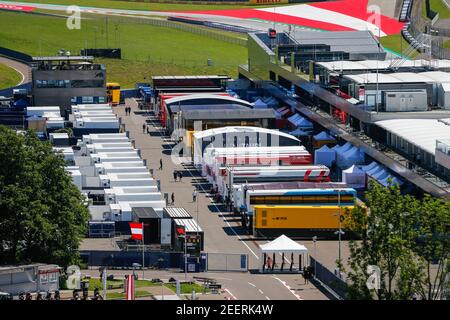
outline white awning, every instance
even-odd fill
[[[308,252],[307,248],[303,245],[299,244],[283,234],[274,240],[266,244],[259,245],[262,253],[282,253],[280,252],[299,253],[306,253]]]

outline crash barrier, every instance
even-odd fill
[[[32,62],[32,58],[31,56],[18,51],[12,50],[4,47],[0,47],[0,56],[3,56],[23,63],[28,64]]]
[[[206,253],[206,269],[209,271],[229,271],[244,272],[248,271],[248,254],[220,253]]]
[[[244,33],[245,34],[249,32],[254,32],[255,30],[247,28],[220,23],[203,20],[192,18],[180,16],[170,16],[172,17],[168,17],[168,21],[174,21],[188,24],[197,25],[228,31],[240,33]]]
[[[319,262],[314,259],[314,258],[310,256],[310,266],[313,268],[315,277],[321,282],[325,285],[325,289],[329,290],[331,294],[336,295],[341,299],[345,299],[347,295],[348,287],[347,283],[342,279],[329,270]]]
[[[121,48],[110,48],[112,49],[106,48],[102,49],[94,48],[89,48],[85,49],[81,49],[80,53],[82,56],[86,56],[101,57],[115,59],[121,59]]]

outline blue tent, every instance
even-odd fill
[[[321,164],[326,166],[331,167],[333,161],[335,161],[336,157],[336,151],[326,145],[325,145],[320,148],[314,151],[314,164]]]
[[[312,137],[317,141],[320,141],[335,140],[334,137],[333,137],[326,132],[327,131],[323,131],[318,134]]]

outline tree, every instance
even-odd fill
[[[411,218],[417,207],[417,200],[409,196],[401,196],[399,188],[395,186],[384,188],[378,184],[372,183],[366,195],[368,210],[358,207],[347,213],[346,220],[353,231],[360,236],[361,240],[355,241],[350,241],[350,253],[349,264],[351,269],[348,275],[350,281],[349,288],[349,298],[360,299],[371,299],[375,297],[379,299],[396,299],[402,297],[412,297],[413,291],[408,272],[412,268],[420,270],[413,253],[408,245],[411,241],[413,226],[411,222]],[[366,283],[368,278],[367,269],[371,264],[380,268],[380,289],[373,292],[367,288]],[[422,276],[415,273],[415,277]]]
[[[40,141],[34,132],[30,131],[21,134],[0,125],[0,261],[7,263],[20,263],[39,262],[54,263],[64,266],[78,262],[79,256],[77,250],[81,239],[85,235],[89,213],[85,205],[85,198],[73,183],[69,174],[64,170],[65,162],[62,156],[54,153],[50,143]]]
[[[421,202],[420,210],[417,215],[416,227],[417,225],[416,236],[417,236],[413,250],[423,262],[425,271],[425,278],[418,289],[418,294],[424,299],[432,300],[439,299],[444,290],[449,290],[444,286],[448,285],[448,279],[450,264],[449,265],[450,240],[449,236],[450,230],[450,203],[432,197],[427,194]]]
[[[398,185],[386,188],[376,183],[372,183],[366,195],[369,210],[359,207],[347,212],[345,221],[350,229],[360,236],[360,240],[354,240],[350,242],[349,275],[349,298],[358,299],[411,299],[418,295],[425,299],[438,299],[446,288],[445,287],[449,272],[448,258],[449,259],[450,204],[426,195],[421,201],[408,195],[401,195]],[[365,271],[370,264],[380,267],[380,290],[371,291],[367,288],[366,283],[368,276]]]

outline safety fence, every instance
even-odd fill
[[[337,276],[320,263],[310,256],[310,266],[314,268],[314,273],[316,278],[326,285],[327,289],[332,291],[331,293],[338,296],[342,299],[345,299],[347,295],[348,287],[347,283],[342,279]]]
[[[119,23],[126,23],[131,21],[134,23],[148,24],[154,26],[166,28],[171,28],[199,35],[205,36],[209,38],[230,43],[235,44],[241,46],[247,46],[247,39],[229,35],[225,33],[210,30],[198,26],[161,19],[140,18],[130,17],[118,17],[116,21]]]
[[[220,253],[206,253],[206,269],[209,271],[231,271],[244,272],[248,271],[248,254]]]
[[[32,62],[32,58],[31,56],[21,52],[9,49],[4,47],[0,47],[0,56],[3,56],[17,61],[22,62],[27,64]]]

